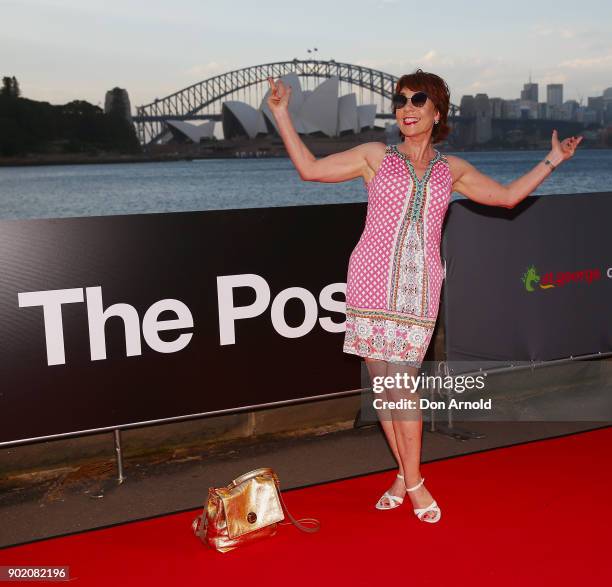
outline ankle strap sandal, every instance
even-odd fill
[[[437,504],[438,503],[434,500],[430,505],[424,508],[416,508],[413,510],[415,514],[420,520],[424,522],[435,523],[439,521],[441,517],[441,510]],[[413,487],[405,489],[407,492],[411,492],[415,491],[423,485],[425,478],[422,478],[420,482]],[[425,517],[426,512],[434,512],[434,517]]]
[[[403,503],[404,498],[393,495],[386,491],[380,498],[376,504],[375,507],[380,510],[387,510],[394,509]],[[386,498],[390,503],[389,505],[384,505],[383,503]],[[397,478],[403,480],[404,478],[401,474],[397,474]]]

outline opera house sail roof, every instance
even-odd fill
[[[298,75],[290,72],[280,78],[285,85],[290,85],[292,89],[289,111],[296,131],[300,134],[321,133],[329,137],[336,137],[345,132],[358,133],[365,128],[374,127],[376,112],[376,104],[357,105],[357,96],[353,93],[339,96],[339,79],[336,75],[326,79],[313,90],[303,90]],[[272,129],[278,134],[276,122],[267,104],[270,90],[268,89],[257,109],[247,103],[238,101],[225,101],[222,110],[222,119],[224,138],[230,138],[239,135],[251,138],[269,134]]]
[[[340,83],[337,75],[326,79],[312,90],[302,89],[297,73],[291,72],[280,78],[285,85],[291,85],[292,92],[289,108],[294,126],[299,134],[322,134],[329,137],[337,137],[344,133],[358,133],[367,128],[374,127],[376,114],[376,104],[357,105],[357,98],[355,93],[339,96]],[[221,112],[223,134],[224,138],[247,137],[251,139],[278,133],[276,122],[266,103],[270,93],[269,87],[258,108],[237,100],[228,100],[223,102]],[[215,121],[209,121],[203,124],[195,124],[185,121],[167,120],[167,140],[173,138],[198,143],[203,139],[214,137]]]

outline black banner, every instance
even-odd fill
[[[343,352],[345,283],[349,257],[364,225],[366,204],[340,204],[336,205],[58,219],[0,221],[0,365],[2,384],[0,395],[0,443],[258,405],[360,388],[360,360]]]
[[[449,208],[444,233],[442,252],[447,264],[444,290],[445,340],[447,361],[473,362],[471,369],[493,362],[508,364],[518,361],[545,361],[612,350],[612,193],[530,196],[513,209],[484,206],[467,200],[454,201]]]

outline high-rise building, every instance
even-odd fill
[[[537,103],[539,99],[539,91],[538,84],[529,82],[525,84],[520,96],[521,100],[533,101]]]
[[[576,115],[578,111],[579,105],[576,100],[569,100],[564,102],[562,106],[562,120],[576,120]]]
[[[491,108],[491,114],[492,118],[503,118],[503,99],[498,97],[494,97],[489,99],[490,104]]]
[[[598,122],[598,114],[596,111],[584,106],[580,106],[576,113],[576,120],[586,125],[595,123],[596,125]]]
[[[604,107],[603,96],[599,96],[595,97],[588,97],[587,102],[587,110],[591,113],[594,118],[594,122],[601,123],[603,122],[604,114]]]
[[[563,103],[563,84],[547,84],[547,104],[550,106],[561,106]]]
[[[492,138],[492,111],[490,102],[487,93],[477,93],[474,98],[474,112],[476,117],[475,138],[475,143],[484,143],[488,141]]]
[[[516,99],[514,100],[504,100],[502,107],[502,117],[508,119],[517,119],[521,118],[521,99]]]
[[[612,120],[612,87],[608,87],[603,91],[602,96],[603,118],[603,122],[608,125]]]
[[[471,95],[464,95],[461,99],[460,104],[460,108],[461,116],[466,118],[475,116],[475,110],[474,97]]]
[[[544,102],[539,102],[537,105],[537,118],[542,120],[548,118],[548,105]]]

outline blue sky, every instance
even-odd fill
[[[0,75],[16,75],[25,96],[60,104],[78,98],[101,104],[106,90],[116,86],[127,88],[133,105],[140,105],[211,76],[250,65],[308,57],[306,49],[317,46],[319,58],[364,65],[399,75],[419,67],[442,76],[450,85],[452,102],[459,103],[462,94],[487,93],[490,97],[517,98],[531,71],[532,81],[540,83],[540,101],[544,100],[546,83],[564,83],[564,100],[597,95],[612,84],[612,2],[536,1],[411,2],[407,0],[311,0],[297,1],[145,0],[0,0]]]

